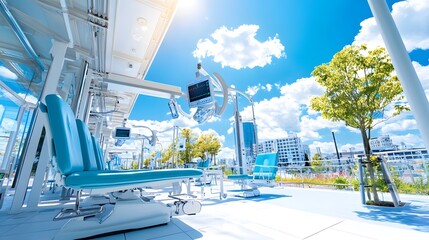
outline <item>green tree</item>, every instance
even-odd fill
[[[149,156],[145,158],[143,164],[147,167],[149,167],[153,158],[155,158],[156,154],[156,153],[154,150]]]
[[[364,147],[365,153],[368,157],[371,152],[369,141],[371,137],[371,131],[375,125],[408,109],[409,108],[400,102],[403,98],[401,85],[397,77],[393,75],[394,68],[388,55],[384,48],[379,48],[369,51],[365,45],[356,46],[352,45],[344,48],[334,56],[330,63],[317,66],[312,73],[316,78],[316,80],[321,86],[325,87],[325,92],[322,96],[314,97],[311,101],[311,109],[321,112],[322,117],[334,121],[344,121],[346,125],[360,130]],[[369,160],[368,168],[373,188],[374,200],[377,204],[379,200],[375,183],[374,168]],[[392,115],[388,116],[385,111],[389,104],[393,105]]]
[[[180,152],[179,155],[179,164],[182,164],[189,163],[194,156],[195,158],[195,153],[194,146],[193,142],[195,141],[195,136],[190,128],[186,128],[181,130],[181,138],[185,139],[185,145],[186,149]]]
[[[318,172],[322,171],[323,168],[320,154],[319,153],[315,153],[312,158],[311,163],[311,165],[314,170],[314,171]]]
[[[209,133],[205,133],[200,135],[195,145],[195,152],[196,156],[200,157],[203,159],[205,159],[210,156],[211,159],[214,159],[214,164],[216,164],[215,156],[219,153],[221,146],[219,139],[214,135]]]
[[[216,165],[216,157],[218,153],[219,153],[221,148],[221,144],[218,138],[212,134],[211,135],[211,142],[210,140],[209,145],[207,151],[211,156],[211,157],[213,160],[213,164]]]

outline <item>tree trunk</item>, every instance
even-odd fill
[[[363,142],[365,152],[365,156],[366,154],[368,164],[367,164],[370,177],[371,181],[371,186],[375,203],[378,204],[379,202],[379,200],[375,178],[373,166],[370,160],[370,154],[371,154],[370,150],[370,146],[368,137],[366,131],[364,127],[361,127],[361,131]]]

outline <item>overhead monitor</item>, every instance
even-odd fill
[[[188,82],[187,86],[188,94],[188,98],[189,106],[190,108],[204,106],[213,102],[214,100],[212,86],[210,80],[208,76],[202,76],[204,77],[197,78]]]
[[[122,140],[130,139],[131,135],[131,129],[126,127],[117,127],[114,132],[113,134],[113,138],[118,139],[124,139]]]

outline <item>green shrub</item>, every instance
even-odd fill
[[[353,190],[355,191],[359,191],[360,189],[360,181],[357,179],[353,179],[349,182],[353,185]]]
[[[224,172],[224,176],[227,176],[233,174],[233,171],[228,169],[229,170],[225,170]]]
[[[336,177],[334,181],[334,184],[348,184],[348,180],[344,177]],[[343,185],[336,185],[336,187],[335,185],[336,189],[344,189],[347,187]]]

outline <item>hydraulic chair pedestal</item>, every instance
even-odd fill
[[[171,212],[171,208],[166,206],[167,205],[157,202],[145,202],[140,199],[133,199],[131,200],[127,200],[119,201],[116,203],[113,211],[107,219],[101,223],[94,219],[88,220],[90,219],[84,220],[84,217],[74,218],[70,219],[61,229],[56,235],[54,239],[72,239],[83,238],[107,233],[132,229],[136,229],[159,225],[168,223],[170,220]]]

